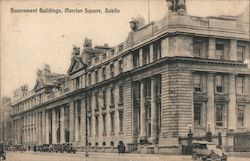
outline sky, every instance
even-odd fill
[[[1,31],[0,40],[1,62],[1,96],[12,96],[14,90],[27,83],[30,91],[33,87],[36,80],[36,73],[38,68],[42,69],[44,64],[49,64],[52,72],[59,73],[66,73],[69,67],[72,48],[75,45],[81,47],[85,37],[91,38],[93,45],[100,45],[107,43],[111,46],[117,45],[125,40],[130,30],[129,23],[132,17],[139,15],[143,16],[147,23],[148,17],[148,0],[84,0],[80,1],[76,0],[53,0],[55,1],[41,0],[36,1],[28,0],[9,0],[0,0],[1,8]],[[239,15],[249,4],[249,0],[186,0],[188,14],[198,16]],[[102,13],[100,14],[78,13],[66,14],[44,13],[10,13],[11,8],[19,9],[48,8],[59,9],[64,10],[64,8],[79,9],[98,9],[105,10],[105,8],[119,9],[121,13],[111,14]],[[165,0],[150,0],[150,21],[156,21],[164,17],[167,12],[167,6]]]

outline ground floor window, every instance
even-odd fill
[[[218,104],[216,106],[216,126],[223,126],[223,117],[224,105]]]
[[[237,110],[237,126],[239,127],[243,127],[244,125],[245,117],[244,119],[245,110],[245,106],[243,105],[238,105]]]
[[[194,125],[199,126],[203,125],[202,124],[202,104],[194,104]]]

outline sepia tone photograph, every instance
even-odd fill
[[[0,138],[0,160],[13,161],[106,161],[114,160],[125,161],[247,161],[250,157],[250,0],[53,0],[0,0]]]

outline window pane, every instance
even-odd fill
[[[223,126],[223,105],[216,105],[216,126]]]
[[[237,118],[237,122],[238,126],[244,126],[244,120],[245,106],[241,105],[238,106],[238,110],[237,113],[238,111],[237,115],[238,113]]]
[[[194,107],[194,124],[197,125],[201,125],[202,112],[201,111],[202,105],[200,104],[195,104]]]

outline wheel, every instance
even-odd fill
[[[197,153],[193,152],[192,154],[192,158],[193,160],[197,160],[198,156],[197,157]]]
[[[218,157],[219,159],[218,155],[213,153],[213,154],[210,155],[210,159],[213,161],[217,161]]]

